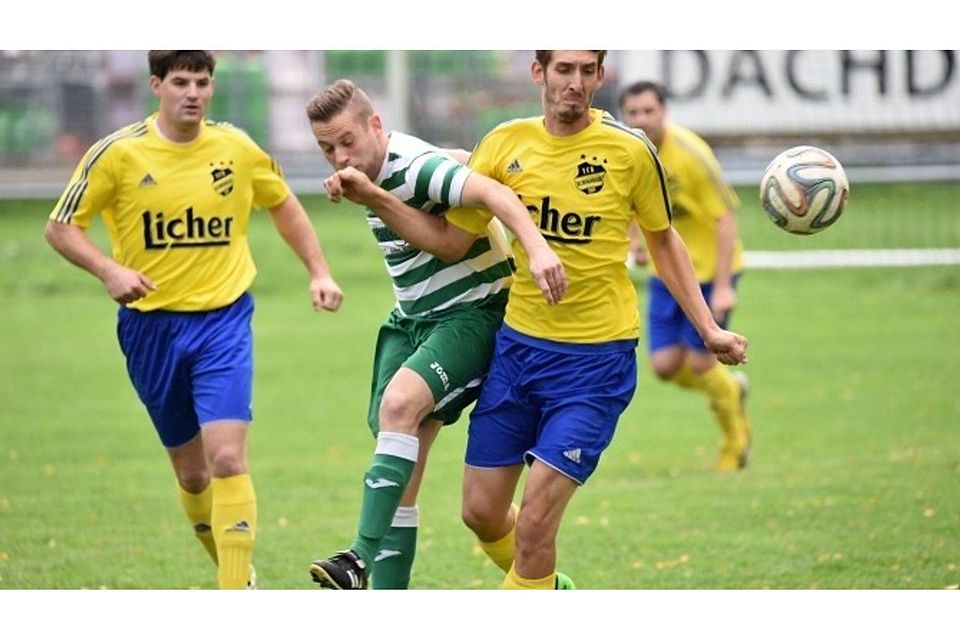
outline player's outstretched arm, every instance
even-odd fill
[[[748,341],[741,335],[721,329],[717,324],[710,309],[704,299],[685,245],[673,227],[660,231],[643,230],[646,243],[659,275],[690,321],[694,325],[708,347],[723,364],[734,365],[748,362],[746,352]]]
[[[328,197],[335,202],[344,197],[354,202],[366,206],[376,213],[395,233],[421,250],[429,253],[448,263],[457,262],[465,255],[476,239],[476,235],[449,223],[443,218],[408,206],[395,196],[376,185],[363,173],[352,167],[347,167],[336,172],[324,182]]]
[[[142,298],[156,288],[153,282],[144,274],[121,265],[105,255],[89,238],[84,230],[76,226],[51,220],[47,224],[44,233],[45,239],[57,252],[73,264],[87,271],[102,281],[112,299],[119,303],[126,304]]]
[[[481,206],[490,210],[514,235],[520,242],[529,257],[529,269],[534,280],[538,285],[548,303],[555,304],[561,300],[567,289],[568,284],[563,264],[559,258],[549,246],[531,219],[530,214],[522,202],[510,188],[484,175],[474,172],[466,180],[462,197],[463,204],[469,206]]]
[[[718,322],[722,322],[725,318],[737,305],[737,297],[733,285],[733,261],[738,230],[737,219],[734,211],[730,210],[718,220],[716,233],[717,239],[717,266],[714,281],[713,292],[709,301],[711,309]]]
[[[310,294],[314,309],[318,311],[323,310],[336,311],[342,303],[343,293],[333,278],[312,225],[302,205],[292,192],[282,203],[270,210],[274,223],[282,237],[304,264],[310,276]]]

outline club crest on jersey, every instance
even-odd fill
[[[234,179],[233,170],[226,164],[233,165],[232,160],[228,163],[220,162],[218,167],[211,163],[210,166],[214,167],[211,172],[214,190],[222,196],[227,196],[233,191],[234,185]]]
[[[601,191],[604,185],[604,180],[606,172],[604,165],[607,161],[606,159],[600,160],[594,155],[588,162],[586,155],[581,155],[581,161],[577,167],[577,175],[574,179],[575,187],[585,194],[590,195]]]

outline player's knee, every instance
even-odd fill
[[[650,366],[653,373],[661,380],[668,381],[674,377],[680,370],[683,366],[685,359],[685,353],[683,349],[678,347],[667,347],[669,348],[658,349],[650,355]]]
[[[654,367],[653,372],[659,380],[664,381],[668,381],[673,378],[677,371],[677,369],[673,367],[668,367],[658,368]]]
[[[430,408],[423,408],[415,396],[398,391],[387,390],[381,402],[379,413],[380,429],[390,431],[397,431],[402,433],[415,434],[420,421]]]
[[[206,469],[177,469],[176,473],[178,482],[181,488],[188,493],[193,494],[198,494],[204,491],[209,484],[210,480],[210,476]]]
[[[548,531],[553,529],[551,523],[549,523],[544,511],[525,504],[523,509],[519,513],[517,524],[517,532],[518,544],[521,539],[532,545],[540,545],[549,539]]]
[[[500,514],[488,501],[464,499],[461,511],[461,517],[465,525],[481,539],[489,541],[497,538],[496,531],[504,514]]]
[[[229,477],[246,473],[247,469],[246,458],[242,450],[233,448],[224,447],[212,452],[208,456],[208,463],[212,474],[217,477]]]

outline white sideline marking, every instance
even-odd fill
[[[745,266],[750,269],[793,269],[837,267],[931,266],[940,265],[960,265],[960,249],[898,249],[868,250],[821,250],[799,251],[747,251],[744,255]]]

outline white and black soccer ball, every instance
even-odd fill
[[[805,235],[816,233],[835,223],[842,213],[849,194],[849,185],[844,169],[834,156],[819,148],[811,146],[797,146],[782,152],[764,170],[760,186],[760,197],[761,203],[769,218],[779,227],[791,233]]]

